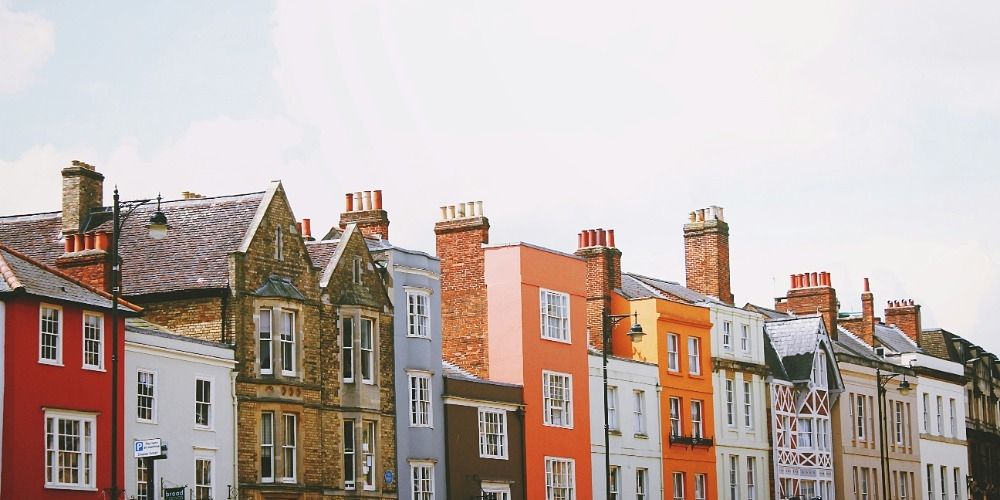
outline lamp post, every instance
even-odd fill
[[[111,251],[112,270],[110,278],[111,282],[112,303],[111,318],[112,340],[112,403],[111,420],[112,424],[111,445],[111,485],[109,489],[109,499],[118,500],[120,492],[125,492],[119,488],[117,466],[119,449],[118,436],[119,427],[118,420],[118,388],[120,376],[119,367],[119,347],[118,304],[121,293],[121,272],[119,260],[119,240],[124,223],[133,212],[141,206],[152,201],[151,199],[121,202],[118,190],[116,185],[113,198],[113,223]],[[160,207],[161,198],[158,194],[156,199],[157,205],[156,211],[150,218],[147,227],[151,238],[156,240],[163,239],[167,232],[167,220]]]
[[[909,394],[911,390],[911,385],[906,379],[905,374],[895,373],[883,374],[880,367],[876,367],[877,384],[878,392],[878,403],[880,439],[879,449],[880,455],[880,464],[882,480],[882,499],[888,498],[888,486],[887,484],[889,475],[888,466],[888,456],[886,450],[887,443],[886,436],[886,425],[884,416],[885,412],[885,399],[887,391],[886,386],[888,382],[898,376],[903,376],[903,380],[899,383],[898,390],[901,395],[905,396]]]
[[[621,315],[612,315],[605,308],[602,312],[603,319],[602,324],[602,359],[603,363],[602,368],[604,396],[604,428],[606,491],[606,499],[611,499],[611,478],[609,421],[608,378],[608,355],[610,348],[612,329],[621,321],[632,316],[633,322],[628,334],[633,343],[638,343],[645,334],[638,322],[637,313]]]

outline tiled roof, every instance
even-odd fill
[[[881,324],[875,324],[875,338],[882,344],[889,349],[897,353],[925,353],[925,351],[919,347],[903,332],[894,326],[889,326]]]
[[[953,341],[955,335],[943,329],[933,329],[931,330],[923,330],[920,335],[920,343],[923,349],[931,355],[938,358],[962,363],[964,361],[955,346]]]
[[[227,286],[229,278],[228,255],[238,250],[264,197],[264,192],[247,194],[162,202],[162,209],[169,222],[169,235],[160,241],[151,239],[145,226],[156,209],[155,203],[148,203],[136,209],[124,224],[119,247],[123,263],[122,269],[123,291],[128,296],[132,296],[185,290],[223,288]],[[63,245],[60,240],[61,212],[28,216],[0,217],[0,240],[22,250],[33,258],[50,265],[63,253]],[[111,221],[104,221],[90,230],[111,231]]]
[[[774,347],[769,335],[764,335],[765,361],[768,368],[776,378],[784,380],[790,380],[784,368],[781,358],[778,355]]]
[[[442,361],[442,372],[444,376],[455,379],[464,379],[468,380],[481,381],[483,380],[456,365],[446,361]]]
[[[781,359],[783,369],[787,380],[797,381],[808,379],[814,362],[814,358],[822,338],[826,336],[825,328],[821,317],[815,316],[806,316],[789,319],[765,321],[765,333],[769,338],[776,355]]]
[[[75,303],[106,309],[112,308],[112,300],[109,294],[86,285],[54,268],[49,267],[4,245],[0,245],[0,292],[21,292],[44,298]],[[140,311],[137,306],[121,301],[124,310]]]
[[[306,247],[314,266],[320,269],[325,269],[334,254],[339,243],[339,239],[335,240],[326,240],[306,242]]]

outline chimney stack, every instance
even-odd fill
[[[434,227],[436,238],[436,253],[440,259],[441,275],[441,303],[442,351],[444,359],[482,378],[489,378],[488,309],[485,275],[485,255],[483,247],[489,240],[489,220],[484,216],[482,201],[461,203],[441,207],[441,217]]]
[[[387,212],[382,207],[382,190],[346,193],[345,211],[340,215],[340,228],[344,228],[351,223],[355,223],[365,237],[376,237],[388,240],[389,236],[389,221]]]
[[[586,298],[587,308],[587,322],[589,341],[594,348],[601,349],[603,345],[603,312],[611,308],[611,295],[614,290],[621,287],[621,251],[614,247],[614,230],[595,229],[581,231],[578,236],[579,246],[574,254],[585,259],[587,266]]]
[[[694,211],[689,214],[689,222],[683,226],[685,249],[686,285],[690,289],[706,295],[713,296],[730,305],[734,304],[734,298],[731,290],[730,275],[729,240],[729,228],[724,219],[722,207],[711,206],[707,208]]]
[[[93,287],[110,292],[111,288],[111,262],[110,247],[111,233],[104,231],[67,235],[64,245],[64,254],[58,257],[55,262],[56,267],[65,273]]]
[[[782,312],[792,313],[797,315],[820,314],[831,338],[837,340],[837,324],[838,306],[835,290],[832,286],[830,272],[814,272],[791,275],[791,288],[788,292],[786,297],[776,299],[775,309]]]
[[[885,310],[885,324],[893,324],[902,331],[915,342],[919,344],[919,338],[922,326],[921,321],[920,305],[915,303],[911,298],[907,300],[899,300],[889,301],[888,306]]]
[[[85,230],[83,226],[90,212],[94,209],[103,207],[103,184],[104,176],[96,171],[95,167],[81,161],[73,160],[71,166],[64,168],[61,172],[63,180],[62,185],[62,233],[67,234],[75,234]]]

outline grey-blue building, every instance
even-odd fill
[[[448,498],[446,487],[445,441],[440,314],[440,263],[438,258],[425,253],[396,247],[384,240],[369,239],[369,246],[376,259],[385,265],[389,276],[390,294],[394,307],[394,338],[397,423],[397,456],[398,494],[400,499],[424,498],[413,493],[433,492],[433,498]]]

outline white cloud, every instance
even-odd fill
[[[12,11],[4,1],[0,1],[0,94],[11,93],[21,90],[33,81],[36,73],[52,55],[54,48],[54,28],[50,22],[36,13]]]

